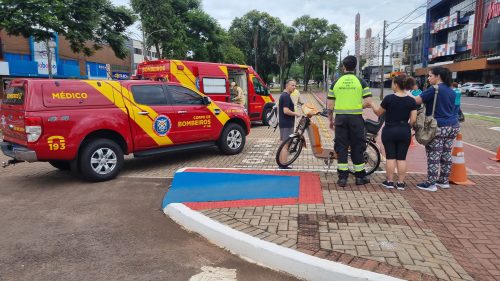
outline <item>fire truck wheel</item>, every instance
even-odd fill
[[[272,107],[268,107],[270,106],[266,107],[263,113],[262,120],[262,122],[264,126],[269,126],[268,117],[270,114],[272,110]]]
[[[218,146],[223,153],[228,155],[232,155],[240,153],[243,149],[245,144],[245,132],[241,125],[235,123],[231,123],[226,126],[223,131],[218,142]]]
[[[80,168],[83,179],[94,181],[106,181],[115,178],[123,167],[124,159],[123,152],[119,145],[112,141],[107,139],[94,139],[87,143],[80,154]]]
[[[70,170],[70,162],[68,161],[49,161],[49,164],[58,169],[62,171],[66,171]]]

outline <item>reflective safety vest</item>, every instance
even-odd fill
[[[349,73],[342,76],[331,85],[328,95],[328,99],[332,99],[335,100],[335,106],[334,110],[336,114],[363,114],[363,99],[372,96],[370,89],[366,81],[357,77],[357,76],[351,73]]]

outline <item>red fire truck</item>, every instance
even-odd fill
[[[190,89],[196,92],[200,92],[211,97],[215,101],[231,102],[231,95],[230,82],[236,82],[238,86],[242,88],[245,96],[245,106],[251,121],[261,121],[266,125],[268,124],[266,117],[274,105],[274,100],[265,84],[251,66],[244,65],[213,63],[191,61],[171,60],[158,60],[144,62],[138,65],[137,74],[134,79],[163,80],[177,82]]]

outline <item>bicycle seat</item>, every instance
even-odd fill
[[[365,122],[365,126],[367,133],[377,135],[381,127],[385,120],[385,115],[381,115],[383,116],[379,117],[378,121],[375,121],[370,119],[366,119]]]

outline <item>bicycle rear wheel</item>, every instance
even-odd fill
[[[381,158],[380,152],[378,148],[375,144],[371,142],[367,142],[367,147],[364,153],[365,167],[366,175],[369,175],[376,171],[379,167],[380,166]],[[355,172],[354,165],[353,165],[349,152],[348,160],[348,164],[349,172],[352,174],[356,173]]]
[[[290,137],[281,143],[276,154],[276,163],[277,163],[279,167],[283,168],[287,167],[293,163],[299,156],[302,150],[304,143],[300,136],[292,136],[294,137]],[[288,153],[287,157],[281,161],[280,156],[281,153],[283,149],[287,149]]]

